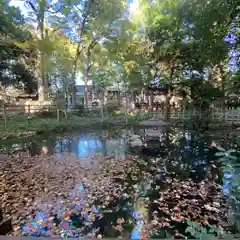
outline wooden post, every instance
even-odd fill
[[[65,120],[67,120],[67,110],[65,108],[64,112]]]
[[[59,123],[60,112],[58,106],[57,109],[57,122]]]
[[[67,114],[68,104],[66,102],[64,110],[65,120],[67,120]]]
[[[28,105],[28,115],[30,115],[30,105]]]
[[[7,119],[6,110],[6,106],[4,102],[3,107],[3,109],[4,121],[5,126],[7,123]]]
[[[30,124],[30,105],[28,103],[27,107],[28,105],[28,112],[27,115],[28,113],[27,119],[28,117],[28,124]]]
[[[126,91],[125,95],[126,97],[126,101],[125,112],[126,116],[125,123],[127,126],[128,122],[128,96]]]
[[[231,110],[231,114],[229,114],[229,110],[227,113],[224,111],[223,110],[224,119],[227,123],[228,119],[228,115],[230,115],[232,116],[233,110]],[[230,116],[230,118],[231,118],[231,117]]]
[[[103,123],[104,117],[104,90],[100,93],[101,97],[100,95],[100,101],[101,115],[101,120]]]

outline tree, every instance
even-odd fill
[[[36,83],[34,80],[34,67],[36,60],[36,51],[35,47],[33,43],[33,38],[30,32],[26,29],[25,24],[24,18],[21,14],[19,9],[8,5],[7,1],[0,1],[1,6],[0,13],[0,45],[1,49],[0,54],[0,79],[2,88],[9,86],[9,85],[18,87],[19,85],[22,90],[26,91],[31,94],[36,88]]]
[[[226,40],[226,36],[228,35],[231,28],[232,22],[236,15],[235,8],[237,5],[237,1],[232,1],[231,4],[224,0],[217,1],[213,0],[209,1],[193,1],[195,0],[189,2],[189,10],[186,15],[186,19],[192,23],[192,36],[194,49],[198,49],[198,51],[195,51],[196,56],[193,57],[201,63],[202,69],[207,69],[208,80],[214,85],[212,86],[219,88],[221,92],[226,92],[226,80],[228,68],[227,67],[229,61],[229,57],[228,57],[231,46]],[[222,99],[222,106],[224,106],[224,96]]]
[[[66,97],[69,95],[69,92],[72,85],[72,80],[71,76],[72,70],[72,66],[74,59],[74,55],[76,47],[72,40],[65,35],[61,33],[55,32],[48,28],[48,41],[45,40],[45,48],[47,51],[45,50],[46,56],[45,62],[46,64],[46,75],[48,76],[48,80],[49,84],[54,92],[64,92]]]
[[[126,0],[119,0],[121,1],[113,0],[97,0],[99,1],[91,0],[85,0],[79,3],[78,1],[70,0],[71,1],[62,0],[60,1],[64,6],[64,12],[63,16],[58,17],[54,17],[54,22],[58,22],[58,28],[66,29],[71,29],[74,31],[68,31],[68,34],[73,36],[73,33],[76,32],[78,37],[75,38],[76,46],[76,52],[75,54],[72,72],[72,79],[75,80],[77,70],[80,69],[78,65],[80,57],[85,56],[85,59],[89,59],[89,54],[91,55],[92,48],[96,46],[101,38],[105,36],[114,20],[118,18],[122,15],[126,5]],[[72,88],[73,104],[76,104],[75,84],[74,82]],[[90,61],[86,60],[86,65],[88,65],[87,61]],[[85,70],[89,70],[87,66]],[[85,92],[86,94],[87,90],[86,88]]]
[[[102,43],[108,39],[111,34],[112,27],[115,20],[119,18],[123,13],[125,5],[124,4],[125,1],[119,1],[113,0],[109,1],[102,0],[101,5],[98,1],[98,8],[97,15],[95,12],[95,18],[92,17],[89,21],[85,26],[85,30],[82,41],[82,53],[84,69],[84,92],[85,106],[88,107],[88,95],[87,97],[88,89],[88,82],[89,74],[90,70],[94,63],[95,56],[93,56],[94,50],[97,55],[101,51]]]
[[[183,44],[183,38],[187,35],[187,31],[184,26],[184,19],[182,5],[182,0],[172,1],[160,1],[158,0],[151,4],[147,1],[141,1],[141,6],[142,18],[143,22],[141,22],[152,46],[147,53],[149,57],[149,62],[153,62],[152,63],[151,69],[154,74],[153,78],[154,80],[156,76],[160,76],[160,81],[170,84],[170,85],[178,80],[181,73],[182,64],[181,57],[181,48]],[[169,92],[166,102],[166,108],[165,118],[168,119],[170,114],[170,97],[171,93]]]
[[[126,88],[133,90],[138,91],[146,87],[148,84],[150,76],[150,64],[147,59],[145,54],[148,47],[147,43],[148,43],[144,35],[138,32],[138,29],[136,24],[128,20],[123,19],[119,20],[115,27],[115,33],[105,44],[106,48],[110,50],[109,58],[116,62],[118,73],[117,75],[121,76],[118,81],[122,82]]]
[[[114,79],[113,72],[114,72],[112,64],[106,56],[104,56],[104,52],[106,52],[102,50],[99,55],[98,62],[97,60],[95,65],[94,63],[93,70],[92,68],[94,74],[92,76],[94,77],[95,87],[96,92],[99,97],[100,101],[101,113],[102,121],[104,117],[104,106],[105,102],[104,100],[104,96],[107,86],[113,84]]]
[[[205,69],[218,69],[221,78],[224,78],[225,64],[230,46],[223,40],[226,34],[232,21],[236,16],[235,8],[238,2],[233,0],[231,4],[224,0],[217,1],[213,0],[209,1],[199,1],[195,0],[189,1],[184,1],[180,0],[174,1],[163,1],[157,0],[151,3],[145,0],[140,0],[141,24],[152,45],[149,56],[153,63],[152,67],[154,72],[160,76],[160,81],[169,83],[170,84],[178,82],[184,78],[183,74],[187,69],[190,73],[195,70],[204,75]],[[170,107],[169,103],[170,93],[166,102],[166,119],[169,118]],[[215,72],[212,77],[209,70],[209,79],[217,76]],[[224,81],[222,81],[222,89],[224,91]]]

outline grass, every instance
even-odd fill
[[[114,116],[110,115],[102,120],[99,116],[95,115],[78,116],[70,113],[67,121],[63,116],[58,123],[55,117],[36,115],[31,118],[30,123],[28,123],[27,116],[23,115],[13,115],[8,118],[6,126],[1,118],[2,124],[0,122],[0,137],[2,140],[13,139],[17,137],[23,137],[36,135],[46,133],[52,133],[56,132],[59,133],[64,132],[71,131],[75,129],[103,129],[111,127],[117,127],[126,125],[126,119],[125,114],[118,114]],[[133,125],[137,123],[141,120],[145,119],[149,116],[141,115],[136,115],[134,116],[128,116],[128,125]]]
[[[99,129],[103,129],[126,126],[126,118],[125,113],[115,112],[114,114],[110,114],[106,117],[102,121],[99,112],[94,112],[82,114],[68,114],[68,120],[65,119],[63,113],[60,117],[60,122],[57,122],[56,115],[57,114],[53,113],[44,112],[32,116],[30,123],[29,123],[26,115],[21,114],[9,115],[7,120],[7,124],[5,126],[3,119],[0,119],[0,136],[1,140],[5,140],[17,138],[37,135],[47,133],[58,133],[69,132],[77,129],[82,130]],[[129,114],[128,119],[128,125],[133,125],[138,123],[139,121],[147,119],[152,117],[152,113],[139,113],[135,115]],[[210,129],[229,128],[229,123],[215,121],[215,122],[210,124]],[[189,121],[178,119],[179,120],[171,119],[172,126],[184,127],[184,123]]]

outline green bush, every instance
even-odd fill
[[[90,109],[92,110],[88,112],[88,115],[91,117],[100,117],[101,115],[101,109],[99,108],[92,108],[94,109]]]
[[[37,117],[40,118],[56,118],[57,114],[56,111],[50,111],[42,110],[44,111],[37,112],[33,115]]]
[[[80,104],[76,105],[73,109],[75,114],[79,116],[81,116],[86,112],[83,104]]]
[[[193,116],[193,117],[189,119],[189,120],[184,123],[184,127],[191,130],[198,131],[202,131],[207,130],[209,129],[209,125],[211,121],[210,117],[206,116],[202,117],[198,116]]]
[[[114,112],[119,111],[120,107],[120,105],[118,101],[117,100],[113,100],[108,102],[107,103],[105,106],[105,108],[109,114],[113,114]]]

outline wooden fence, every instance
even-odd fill
[[[67,117],[67,109],[62,107],[62,108],[59,107],[55,105],[14,105],[4,104],[0,109],[0,118],[1,116],[4,120],[4,123],[7,124],[7,118],[15,115],[22,114],[26,115],[30,122],[30,117],[35,113],[46,111],[44,112],[56,112],[57,120],[58,121],[59,121],[60,115],[60,111],[64,112],[65,116],[66,119]]]
[[[42,111],[49,111],[49,112],[57,109],[57,106],[55,105],[16,105],[6,104],[2,106],[0,110],[1,115],[5,114],[4,113],[4,112],[9,113],[22,113],[29,114]]]
[[[180,111],[176,111],[172,110],[170,114],[171,119],[175,119],[186,120],[196,116],[204,117],[207,116],[213,120],[223,121],[236,123],[240,123],[240,109],[236,110],[234,109],[230,110],[226,109],[222,109],[218,108],[220,109],[211,109],[206,116],[206,112],[197,111],[197,110]],[[6,124],[6,120],[8,116],[19,114],[25,114],[25,115],[30,117],[33,113],[35,113],[43,111],[52,112],[56,112],[57,114],[57,119],[59,122],[59,114],[61,111],[64,112],[66,118],[67,116],[67,112],[71,110],[72,109],[67,109],[63,107],[60,108],[56,105],[5,105],[1,107],[0,108],[0,117],[3,117]],[[163,119],[164,117],[164,112],[151,112],[150,114],[155,118]]]
[[[215,109],[207,113],[206,115],[206,112],[196,111],[172,111],[170,114],[170,118],[173,119],[187,120],[195,116],[199,116],[205,118],[203,117],[208,117],[213,120],[229,122],[238,123],[240,123],[240,108],[239,110]],[[152,114],[154,118],[164,119],[164,115],[165,116],[164,112],[153,112],[150,114]]]

